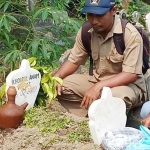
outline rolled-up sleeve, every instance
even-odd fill
[[[74,63],[78,65],[84,65],[88,58],[88,55],[83,45],[81,38],[81,27],[77,34],[76,39],[74,46],[71,50],[71,52],[68,59],[69,60]]]
[[[122,71],[127,72],[135,73],[138,74],[142,74],[143,57],[143,41],[139,32],[137,31],[133,31],[131,34],[129,31],[126,33],[130,34],[125,37],[129,39],[126,39],[127,43],[126,41],[126,48],[124,52],[124,58],[122,68],[123,68]]]

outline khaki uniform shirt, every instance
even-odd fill
[[[126,25],[125,32],[125,46],[126,48],[122,56],[117,51],[114,44],[113,39],[113,34],[116,33],[122,33],[122,28],[120,19],[116,14],[114,24],[112,29],[104,40],[102,36],[101,36],[94,32],[93,28],[88,31],[91,33],[91,44],[92,56],[94,63],[94,69],[93,73],[94,75],[88,80],[95,82],[96,82],[110,78],[121,72],[128,72],[137,74],[138,76],[137,80],[133,84],[135,85],[143,91],[141,92],[146,94],[146,87],[144,77],[142,74],[142,68],[143,62],[142,58],[143,54],[143,42],[140,34],[137,30],[133,25],[129,23]],[[72,62],[79,65],[84,65],[87,59],[88,59],[88,55],[82,43],[81,36],[81,28],[77,34],[77,35],[75,44],[71,51],[71,53],[68,59]]]

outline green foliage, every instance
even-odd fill
[[[133,13],[131,12],[136,11],[137,11],[141,13],[142,14],[144,14],[149,13],[150,7],[150,6],[144,3],[140,0],[135,0],[137,1],[132,1],[134,2],[130,3],[129,8],[129,12]]]
[[[84,6],[85,2],[85,0],[71,0],[69,4],[68,11],[68,12],[70,16],[74,16],[80,18],[82,21],[83,17],[84,16],[85,19],[85,15],[83,15],[81,15],[81,11]]]
[[[140,19],[140,23],[145,26],[145,16],[148,12],[149,14],[150,6],[144,3],[140,0],[136,0],[136,2],[131,3],[129,6],[129,11],[128,12],[130,16],[131,16],[131,15],[134,11],[138,11],[141,15]]]
[[[89,127],[88,126],[87,121],[83,121],[78,124],[78,128],[77,128],[73,131],[68,133],[67,138],[68,136],[69,141],[73,142],[78,141],[87,141],[87,143],[90,139],[90,135],[91,136],[89,131]]]
[[[74,42],[74,38],[78,30],[81,26],[82,22],[75,18],[69,18],[67,11],[68,5],[72,0],[61,0],[57,1],[43,0],[36,0],[34,5],[30,3],[28,8],[25,0],[15,0],[11,1],[1,0],[0,3],[0,65],[0,72],[1,76],[5,79],[9,72],[15,69],[18,69],[20,65],[22,60],[30,58],[31,66],[36,68],[42,73],[41,87],[35,104],[45,106],[47,97],[50,101],[56,97],[57,93],[54,89],[54,84],[57,82],[61,82],[60,79],[52,77],[52,69],[56,67],[58,63],[58,60],[64,51],[72,46]]]
[[[36,104],[37,105],[42,106],[46,106],[46,102],[48,98],[50,104],[52,100],[54,100],[57,95],[57,91],[54,84],[59,83],[61,86],[63,82],[62,79],[61,79],[57,77],[52,77],[51,71],[52,67],[50,65],[44,66],[46,65],[40,65],[42,64],[40,59],[34,58],[36,57],[32,57],[28,59],[30,63],[30,66],[34,68],[40,72],[41,74],[41,83],[40,90],[37,97]]]
[[[0,88],[0,106],[3,105],[4,101],[3,98],[4,100],[5,94],[6,84],[4,83]]]
[[[127,15],[128,13],[127,19],[131,22],[133,22],[132,18],[132,14],[134,11],[138,11],[141,15],[140,19],[140,23],[145,26],[145,22],[144,17],[148,12],[149,14],[150,6],[144,3],[140,0],[135,0],[137,1],[134,0],[133,1],[129,3],[129,5],[127,9]],[[119,10],[124,9],[125,5],[124,7],[122,2],[120,1],[122,0],[118,0],[117,5],[119,9]]]
[[[40,59],[34,58],[36,57],[32,57],[28,59],[30,63],[30,66],[34,68],[40,72],[41,73],[41,77],[40,88],[35,104],[35,105],[40,106],[46,106],[47,103],[52,103],[50,102],[55,99],[57,95],[57,91],[54,84],[59,83],[61,86],[63,82],[61,78],[56,77],[52,77],[51,70],[52,69],[51,65],[46,65],[48,66],[42,65],[40,64],[42,64]],[[4,102],[3,100],[5,96],[6,83],[4,83],[0,88],[0,104],[1,106]],[[47,101],[48,99],[48,102]]]
[[[20,63],[23,58],[36,57],[42,59],[44,63],[52,65],[54,61],[56,61],[65,50],[73,45],[74,41],[74,37],[81,25],[80,21],[74,18],[70,18],[67,13],[66,9],[68,6],[69,0],[64,2],[65,1],[41,1],[37,0],[34,7],[33,11],[28,11],[26,6],[26,2],[22,0],[18,0],[10,1],[1,0],[0,3],[0,46],[2,46],[2,61],[3,61],[2,65],[10,64],[10,70],[13,70],[19,67]]]
[[[41,132],[48,133],[53,133],[57,132],[57,130],[66,128],[68,125],[72,125],[74,122],[73,120],[66,118],[68,117],[62,116],[61,116],[59,112],[55,112],[55,113],[50,111],[50,110],[46,108],[42,108],[43,107],[39,108],[32,108],[26,112],[25,118],[23,123],[25,123],[23,124],[27,127],[33,128],[31,127],[38,127]]]
[[[49,109],[42,107],[38,107],[36,108],[31,108],[30,110],[26,111],[25,118],[23,124],[27,127],[31,128],[33,127],[37,127],[42,133],[47,134],[52,134],[54,133],[58,135],[58,137],[55,138],[49,141],[44,141],[46,142],[42,145],[45,147],[46,147],[50,144],[57,142],[59,139],[59,134],[60,132],[62,135],[63,131],[65,131],[64,135],[66,135],[66,141],[73,143],[76,141],[79,141],[88,142],[92,139],[89,137],[91,137],[89,129],[87,120],[85,120],[75,121],[67,116],[60,112],[53,112]]]

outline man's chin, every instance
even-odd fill
[[[104,31],[104,29],[102,28],[98,29],[94,29],[94,30],[96,33],[100,33]]]

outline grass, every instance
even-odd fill
[[[78,122],[76,122],[72,119],[60,112],[54,112],[47,108],[41,107],[34,107],[27,111],[26,110],[25,118],[23,123],[26,127],[30,128],[37,127],[40,131],[41,132],[45,134],[56,134],[65,137],[66,141],[70,142],[72,143],[76,141],[80,142],[84,141],[83,142],[91,141],[90,134],[90,133],[87,120],[83,120]],[[45,143],[44,142],[44,146],[50,143],[51,144],[57,142],[59,139],[56,137]]]

